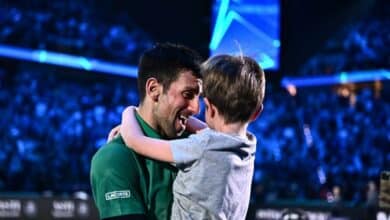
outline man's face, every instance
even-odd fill
[[[188,117],[195,114],[199,114],[199,98],[201,86],[201,80],[193,75],[191,71],[183,71],[177,80],[171,83],[169,90],[165,91],[165,93],[161,94],[153,110],[153,116],[158,125],[158,129],[161,134],[167,137],[175,137],[182,134],[185,129],[187,122]]]

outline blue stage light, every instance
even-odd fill
[[[284,77],[281,82],[281,85],[284,87],[291,85],[298,87],[321,86],[326,85],[330,85],[350,83],[369,82],[379,80],[390,80],[390,71],[386,69],[376,69],[374,70],[368,70],[356,71],[342,72],[338,74],[327,76],[321,76],[299,77]]]
[[[242,53],[253,58],[259,62],[263,69],[277,69],[279,64],[279,52],[280,48],[279,31],[279,11],[280,6],[278,0],[271,0],[267,2],[262,1],[248,0],[235,1],[225,0],[216,0],[215,20],[211,40],[209,46],[212,55],[222,54],[226,54],[238,55]]]
[[[137,67],[108,62],[96,59],[90,59],[85,57],[66,54],[41,50],[34,50],[28,49],[5,45],[0,45],[0,56],[10,58],[42,63],[50,64],[79,69],[82,69],[88,71],[104,72],[110,74],[119,75],[136,78],[137,76]]]

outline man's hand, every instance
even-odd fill
[[[120,134],[120,129],[121,125],[120,124],[111,129],[111,131],[110,131],[107,139],[107,143],[109,142]]]

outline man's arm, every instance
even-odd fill
[[[142,192],[140,170],[134,152],[127,150],[121,141],[114,141],[100,148],[94,156],[91,162],[90,178],[92,191],[94,200],[99,212],[100,218],[105,219],[122,216],[130,217],[134,216],[134,218],[147,214],[147,209],[145,205],[145,197]]]
[[[163,140],[146,137],[143,133],[135,117],[135,112],[136,108],[131,106],[125,109],[122,114],[122,123],[120,127],[120,132],[124,141],[127,146],[131,148],[139,154],[158,160],[166,162],[174,162],[172,153],[169,141],[165,141]]]

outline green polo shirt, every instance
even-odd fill
[[[117,137],[99,149],[93,157],[91,164],[90,178],[93,196],[101,218],[105,218],[133,214],[146,214],[149,219],[167,220],[170,219],[172,199],[172,185],[177,172],[177,169],[168,164],[143,157],[127,147],[121,137]],[[155,131],[137,114],[137,119],[146,136],[161,139],[160,135]]]

